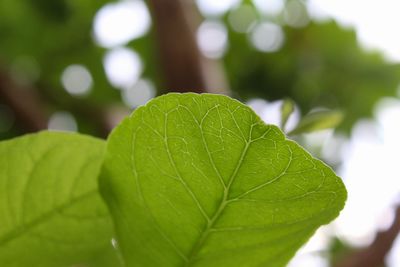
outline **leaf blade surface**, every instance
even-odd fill
[[[43,132],[36,134],[32,134],[6,141],[0,143],[0,266],[23,267],[29,266],[38,267],[70,266],[76,264],[82,264],[88,266],[105,266],[95,262],[100,255],[106,255],[113,262],[113,266],[119,266],[118,257],[110,243],[113,233],[111,219],[98,191],[98,176],[104,153],[105,144],[101,140],[81,135],[55,132]]]
[[[122,252],[128,266],[264,266],[284,266],[294,253],[314,232],[320,225],[325,224],[337,216],[344,204],[346,192],[341,180],[325,164],[315,159],[294,142],[286,139],[278,128],[264,124],[250,108],[228,97],[208,94],[168,94],[152,101],[137,110],[117,127],[110,136],[101,178],[101,190],[109,206],[115,222]]]

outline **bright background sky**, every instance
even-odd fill
[[[321,229],[291,263],[289,267],[322,267],[327,266],[326,260],[314,252],[322,251],[327,248],[330,235],[336,234],[354,246],[365,246],[371,242],[377,229],[386,229],[393,220],[393,206],[400,201],[400,181],[398,173],[400,142],[400,101],[396,99],[384,99],[376,107],[374,119],[357,123],[352,132],[350,140],[327,131],[305,136],[306,146],[322,145],[326,157],[341,159],[344,163],[337,171],[347,185],[349,196],[345,209],[335,223]],[[109,49],[103,60],[107,76],[111,83],[121,91],[121,97],[126,105],[133,108],[145,103],[155,95],[154,85],[145,78],[141,77],[144,66],[139,54],[130,48],[124,47],[128,42],[146,34],[151,26],[150,13],[142,0],[126,0],[108,4],[99,11],[94,19],[93,36],[99,45]],[[307,0],[307,9],[313,19],[319,21],[333,18],[342,26],[355,29],[360,43],[365,49],[382,51],[388,61],[400,63],[400,36],[397,32],[400,25],[400,0]],[[237,5],[241,0],[197,0],[200,11],[207,17],[213,17],[201,24],[196,34],[199,46],[204,55],[211,58],[221,58],[229,46],[226,26],[217,19]],[[247,33],[250,40],[256,49],[266,52],[273,52],[279,49],[285,40],[280,26],[272,23],[261,23],[257,25],[251,25],[252,9],[243,9],[229,16],[229,22],[236,31]],[[85,95],[92,89],[92,78],[85,66],[72,65],[65,69],[61,79],[66,91],[74,95]],[[268,103],[262,100],[254,100],[249,103],[268,123],[277,123],[279,103]],[[66,112],[54,113],[48,128],[76,130],[76,123],[72,115]],[[283,0],[253,0],[259,10],[267,14],[278,14],[283,10]],[[400,267],[400,238],[398,238],[394,248],[387,260],[389,267]],[[285,23],[298,28],[305,25],[310,21],[300,14],[296,20],[287,19]],[[292,125],[298,118],[297,112],[291,120]]]
[[[345,209],[335,223],[325,231],[333,231],[351,244],[357,246],[367,245],[374,238],[373,234],[379,229],[383,230],[391,224],[394,215],[393,206],[400,201],[400,180],[398,168],[399,163],[398,151],[400,151],[400,103],[398,99],[384,99],[376,106],[374,120],[360,121],[353,129],[350,141],[344,145],[341,154],[344,163],[338,171],[345,181],[349,193],[349,197]],[[333,18],[343,26],[355,29],[360,43],[365,49],[378,50],[383,53],[388,61],[400,63],[400,36],[398,32],[400,21],[400,1],[392,0],[373,1],[369,0],[308,0],[308,9],[313,17],[318,20]],[[398,237],[395,245],[387,260],[388,266],[393,267],[400,266],[400,239]],[[310,250],[318,251],[325,241],[322,233],[314,239],[314,247],[310,246]],[[317,259],[311,260],[312,256],[306,257],[307,264],[301,263],[295,263],[294,266],[323,266]],[[326,145],[333,141],[331,133],[327,132],[322,142]]]

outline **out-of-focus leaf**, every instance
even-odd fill
[[[400,82],[400,65],[386,62],[382,55],[376,52],[367,51],[360,46],[354,31],[342,28],[334,22],[327,22],[320,24],[312,22],[305,27],[300,29],[281,26],[286,38],[283,45],[277,52],[265,53],[255,50],[250,42],[251,31],[247,34],[241,34],[230,29],[229,34],[230,41],[228,50],[224,60],[232,90],[245,100],[253,98],[262,98],[272,101],[289,97],[294,100],[304,115],[317,107],[342,110],[347,114],[338,129],[348,134],[353,125],[358,119],[371,116],[373,108],[382,97],[397,95],[397,89]]]
[[[342,121],[344,117],[343,113],[339,111],[318,111],[307,115],[303,118],[301,120],[294,130],[288,133],[288,135],[293,135],[313,132],[326,129],[333,128],[337,127]]]
[[[281,107],[281,129],[284,130],[287,122],[291,114],[293,113],[294,109],[294,102],[290,99],[287,98],[283,100]]]
[[[0,266],[9,267],[49,267],[70,266],[115,267],[120,266],[118,254],[111,244],[111,239],[113,235],[113,225],[105,204],[99,195],[97,179],[103,159],[105,143],[101,140],[82,135],[53,132],[43,132],[0,142]]]

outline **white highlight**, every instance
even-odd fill
[[[400,263],[400,237],[398,236],[391,250],[387,256],[386,258],[386,262],[389,267],[398,267]]]
[[[196,0],[197,4],[202,14],[206,16],[218,16],[222,15],[228,11],[230,9],[236,6],[240,3],[240,0]]]
[[[135,84],[142,73],[143,69],[142,62],[138,54],[134,51],[130,49],[126,48],[115,48],[107,53],[104,58],[104,65],[107,77],[112,85],[117,88],[121,89],[125,89]]]
[[[246,103],[260,116],[260,118],[266,123],[275,125],[279,127],[281,123],[281,108],[283,101],[280,100],[272,102],[268,102],[262,99],[253,99]],[[300,111],[296,105],[293,112],[288,119],[286,124],[285,131],[287,132],[293,129],[298,124],[300,117]]]
[[[304,266],[311,267],[329,267],[329,263],[327,259],[321,255],[316,254],[318,253],[313,254],[309,253],[310,254],[300,254],[295,256],[292,260],[287,266],[288,267],[306,267]]]
[[[140,79],[136,84],[126,89],[121,92],[123,101],[125,104],[131,108],[135,108],[137,107],[145,104],[150,100],[156,95],[156,91],[154,86],[151,81],[150,81],[146,79]]]
[[[90,91],[92,87],[93,81],[92,77],[90,73],[87,68],[82,65],[70,65],[64,70],[62,74],[61,79],[62,84],[66,91],[72,95],[87,95]]]
[[[251,25],[255,23],[257,19],[257,15],[256,11],[254,7],[249,5],[243,5],[238,8],[231,11],[228,18],[230,24],[233,30],[240,33],[244,33],[248,31],[250,29]]]
[[[254,3],[259,10],[263,13],[270,15],[277,15],[282,12],[282,11],[284,7],[284,0],[253,0]]]
[[[118,243],[116,239],[114,238],[111,239],[111,245],[114,247],[112,248],[118,249]]]
[[[94,32],[96,41],[102,46],[110,48],[116,46],[123,45],[132,40],[141,37],[147,33],[151,25],[151,20],[149,12],[145,3],[141,0],[127,0],[108,4],[99,10],[94,19]]]
[[[250,35],[250,39],[255,48],[263,52],[275,52],[279,50],[282,46],[284,42],[284,34],[281,27],[279,25],[268,22],[264,22],[255,26]]]
[[[400,101],[395,99],[384,99],[377,107],[376,114],[377,122],[371,121],[360,121],[353,129],[350,147],[349,151],[344,159],[344,166],[340,173],[344,179],[349,193],[347,203],[340,217],[338,218],[336,226],[340,235],[349,243],[360,246],[368,244],[373,238],[373,234],[379,229],[388,227],[393,219],[393,215],[388,209],[394,202],[398,201],[400,189],[398,181],[398,152],[400,149],[400,124],[397,122],[400,115]],[[400,263],[393,265],[397,267]]]
[[[395,0],[368,1],[362,0],[353,0],[349,1],[343,0],[309,0],[307,2],[308,8],[313,17],[319,19],[325,19],[330,17],[334,18],[341,24],[348,27],[355,27],[358,37],[362,44],[371,49],[379,49],[383,52],[390,61],[400,62],[400,38],[398,34],[398,25],[400,25],[400,18],[399,14],[400,6],[400,2]]]
[[[293,0],[287,2],[284,13],[284,17],[286,24],[292,27],[297,28],[305,27],[309,23],[309,19],[307,10],[303,3],[299,1],[293,1]]]
[[[77,123],[74,117],[71,113],[64,111],[58,111],[60,112],[55,112],[50,118],[48,124],[48,129],[50,130],[63,131],[67,131],[76,132],[78,129]]]
[[[213,58],[219,58],[224,55],[227,47],[228,41],[228,35],[226,27],[222,23],[214,21],[204,21],[198,29],[197,34],[197,40],[199,47],[201,51],[206,57]]]

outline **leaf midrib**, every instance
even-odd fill
[[[229,203],[228,195],[229,197],[230,188],[238,173],[238,172],[242,165],[244,159],[251,144],[248,140],[245,147],[242,152],[235,169],[230,178],[228,184],[224,190],[224,195],[222,200],[218,208],[208,223],[206,228],[203,231],[195,245],[193,247],[188,257],[188,260],[185,266],[187,267],[191,266],[195,259],[198,253],[204,244],[204,243],[212,231],[211,231],[225,209],[225,208]]]
[[[98,193],[97,189],[89,191],[76,198],[72,199],[64,204],[56,207],[50,211],[27,223],[24,223],[20,225],[13,230],[5,234],[0,240],[0,247],[11,241],[25,234],[35,227],[45,222],[49,219],[56,215],[61,213],[64,210],[78,203],[83,200],[92,196]]]

